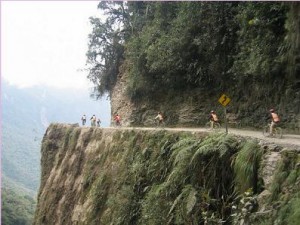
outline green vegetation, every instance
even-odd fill
[[[233,178],[233,171],[230,166],[231,157],[236,151],[239,145],[234,137],[223,134],[210,136],[202,139],[198,139],[185,133],[177,134],[170,134],[163,131],[155,132],[149,135],[144,132],[138,133],[131,131],[125,131],[120,135],[115,135],[113,146],[113,155],[109,155],[101,149],[98,159],[90,160],[87,168],[84,172],[84,196],[92,201],[92,209],[88,214],[86,224],[112,223],[117,224],[192,224],[197,221],[217,222],[223,220],[229,220],[229,206],[224,203],[230,202],[233,192],[232,184]],[[111,162],[118,162],[118,174],[108,170],[101,170],[105,164]]]
[[[1,191],[2,202],[1,223],[3,225],[31,225],[33,220],[33,217],[36,205],[36,201],[30,195],[23,193],[18,190],[10,188],[2,188]]]
[[[300,219],[300,198],[299,194],[300,194],[299,192],[289,200],[279,212],[279,216],[280,216],[279,220],[280,222],[278,223],[284,225],[282,224],[296,225],[299,223]]]
[[[171,132],[163,130],[144,131],[140,130],[105,130],[94,128],[81,128],[57,124],[51,124],[43,142],[42,157],[42,182],[34,224],[49,224],[62,223],[69,225],[76,223],[80,225],[113,224],[143,224],[147,225],[162,224],[240,224],[242,220],[250,224],[296,224],[299,217],[299,157],[297,152],[292,149],[285,149],[281,151],[279,161],[266,161],[266,154],[274,153],[269,146],[261,146],[257,141],[220,133],[213,134],[182,132]],[[275,163],[273,176],[273,180],[267,175],[263,173],[265,163]],[[264,184],[265,179],[271,180],[269,184]],[[61,216],[56,217],[58,211]]]
[[[105,22],[91,17],[93,31],[90,36],[89,50],[87,56],[90,67],[89,79],[95,83],[95,95],[100,96],[107,92],[111,92],[119,76],[126,76],[127,94],[133,102],[139,106],[139,102],[149,105],[149,109],[162,105],[161,110],[174,117],[169,122],[175,124],[179,121],[175,118],[177,102],[191,101],[193,106],[199,109],[217,107],[212,105],[225,91],[236,103],[230,107],[231,112],[238,114],[244,125],[260,127],[266,121],[264,117],[269,107],[275,107],[283,117],[286,127],[293,129],[298,126],[299,104],[299,60],[300,51],[297,42],[299,35],[299,3],[285,2],[196,2],[192,1],[178,2],[106,2],[102,1],[98,6],[107,16]],[[201,114],[200,121],[205,119]],[[194,125],[197,121],[190,124]]]
[[[233,163],[234,165],[235,175],[235,179],[236,187],[240,193],[244,193],[252,187],[255,194],[258,192],[258,171],[260,164],[261,158],[263,153],[259,145],[254,141],[249,141],[244,144],[244,145],[242,149],[238,152],[236,157]]]
[[[255,221],[262,221],[261,223],[257,222],[257,224],[273,224],[275,223],[279,225],[289,224],[294,225],[298,224],[300,220],[300,213],[299,206],[300,208],[299,193],[300,195],[299,188],[300,178],[299,159],[298,152],[294,151],[285,150],[282,154],[282,158],[278,166],[274,176],[274,180],[270,188],[271,194],[267,200],[269,204],[268,208],[273,210],[274,215],[264,216]]]

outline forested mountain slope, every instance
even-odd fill
[[[2,116],[1,158],[2,166],[1,170],[2,174],[2,224],[7,225],[24,225],[31,224],[35,207],[35,203],[36,196],[40,182],[40,155],[41,141],[45,131],[50,122],[55,122],[80,123],[80,118],[84,112],[88,116],[95,114],[101,118],[102,122],[102,126],[108,126],[110,118],[110,110],[109,101],[104,100],[100,102],[91,100],[87,91],[59,90],[54,88],[44,87],[34,87],[21,89],[8,84],[4,79],[1,83],[1,94],[2,100],[1,104]]]
[[[162,111],[169,125],[178,126],[202,126],[207,120],[207,115],[212,108],[222,117],[224,116],[222,107],[218,102],[218,98],[224,93],[232,99],[228,107],[229,112],[235,114],[243,126],[258,128],[267,122],[267,116],[269,108],[275,108],[282,118],[282,127],[291,132],[299,132],[300,122],[300,7],[299,2],[199,2],[190,1],[186,2],[100,2],[99,7],[107,16],[105,22],[95,18],[90,18],[94,29],[90,36],[90,45],[87,54],[90,67],[90,78],[95,84],[95,94],[102,95],[108,91],[112,101],[112,113],[120,113],[126,125],[150,125],[152,119],[158,111]]]
[[[110,107],[108,101],[97,102],[89,99],[88,92],[75,90],[63,90],[46,87],[36,87],[20,89],[14,86],[10,85],[3,81],[2,84],[2,159],[2,173],[11,179],[22,184],[27,188],[36,192],[39,184],[40,146],[43,135],[48,125],[53,122],[80,123],[80,118],[84,112],[88,116],[95,114],[101,118],[103,126],[109,126]]]
[[[1,225],[28,225],[32,224],[33,217],[36,206],[36,200],[32,193],[28,193],[28,189],[24,190],[24,186],[19,183],[17,185],[14,181],[10,181],[6,176],[3,180],[3,176],[2,179],[1,197],[2,201],[1,210],[2,208],[1,217]]]

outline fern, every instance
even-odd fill
[[[235,182],[241,193],[245,192],[249,188],[253,187],[254,192],[256,192],[257,186],[257,174],[262,154],[262,151],[258,145],[256,141],[249,141],[244,144],[244,145],[240,151],[238,152],[236,157],[234,161],[233,160],[233,165],[235,173]]]
[[[197,193],[198,193],[196,189],[191,185],[186,185],[182,190],[180,194],[177,196],[170,209],[168,215],[168,217],[172,218],[176,218],[177,223],[175,224],[180,224],[185,223],[185,224],[190,220],[190,216],[195,209],[196,211],[197,200],[198,202]]]
[[[216,147],[219,151],[220,152],[220,156],[221,158],[227,154],[228,152],[232,151],[236,148],[238,144],[237,139],[230,135],[226,135],[224,138],[222,135],[222,139],[220,139],[217,147]]]
[[[176,143],[174,144],[172,148],[176,149],[177,148],[181,148],[179,147],[186,146],[192,144],[197,140],[192,137],[186,137],[180,140]]]
[[[224,134],[216,134],[218,135],[213,135],[209,136],[202,142],[197,150],[193,156],[191,160],[191,164],[193,168],[197,167],[197,164],[206,156],[211,156],[214,154],[216,154],[221,158],[231,151],[236,147],[237,143],[236,139],[232,136]]]
[[[172,213],[175,208],[181,200],[183,195],[183,193],[182,193],[178,196],[177,197],[173,203],[168,213],[168,216]]]
[[[195,206],[197,201],[197,197],[196,196],[197,192],[196,190],[192,188],[190,191],[188,196],[186,200],[187,201],[186,206],[186,211],[187,215],[191,214],[191,213]]]
[[[173,153],[171,157],[175,157],[175,160],[173,162],[173,166],[175,166],[180,163],[182,164],[183,162],[184,164],[188,163],[189,160],[193,153],[193,151],[197,145],[197,142],[196,144],[188,146],[184,148],[176,154],[176,157]]]

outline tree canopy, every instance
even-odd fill
[[[288,25],[292,20],[287,16],[294,4],[279,2],[161,2],[130,2],[101,2],[98,6],[106,16],[105,22],[97,18],[90,18],[93,29],[90,39],[89,49],[87,54],[89,66],[89,79],[95,83],[97,96],[101,96],[106,92],[110,92],[116,81],[118,76],[126,72],[129,76],[128,95],[134,98],[153,93],[162,87],[178,90],[199,87],[209,89],[213,88],[224,89],[230,84],[247,79],[271,79],[277,76],[285,76],[288,53],[292,48],[286,40],[289,32]]]

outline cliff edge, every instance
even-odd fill
[[[40,187],[34,225],[44,225],[60,224],[67,225],[80,224],[85,225],[104,224],[223,224],[275,224],[296,224],[300,215],[299,209],[299,152],[294,149],[288,149],[272,144],[261,144],[254,140],[221,133],[209,134],[205,132],[190,132],[158,130],[118,129],[106,129],[86,127],[79,127],[63,124],[50,124],[43,138],[41,164],[42,170]]]

